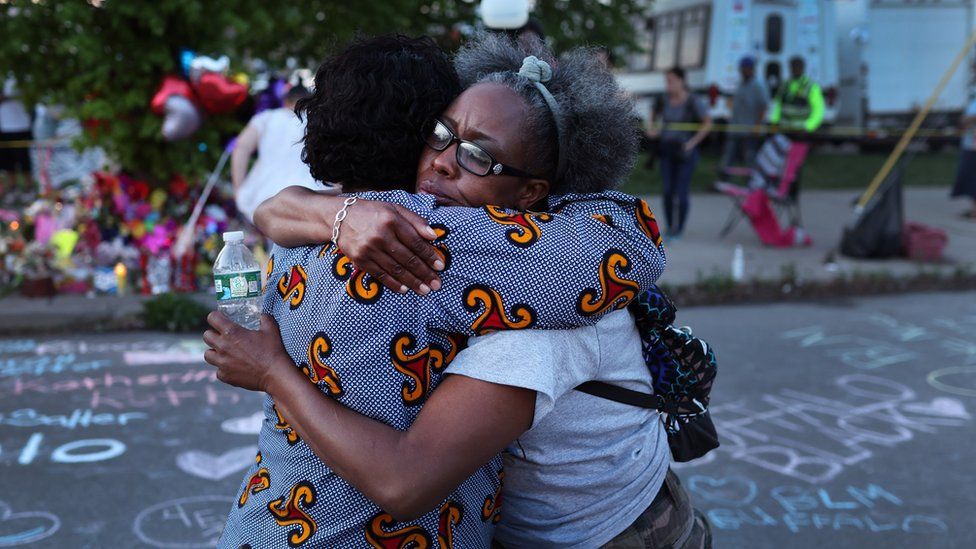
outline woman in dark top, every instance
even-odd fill
[[[658,104],[651,115],[649,136],[659,138],[659,149],[665,217],[668,235],[672,241],[677,240],[683,232],[690,205],[690,182],[699,157],[698,147],[708,134],[712,125],[712,121],[703,102],[691,95],[687,86],[683,69],[676,67],[666,73],[666,94],[663,101]],[[696,132],[684,127],[668,128],[672,124],[701,124]],[[675,197],[678,203],[677,217],[673,216]]]

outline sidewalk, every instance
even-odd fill
[[[709,279],[730,280],[730,266],[735,245],[742,244],[745,254],[745,280],[781,281],[786,271],[805,281],[828,281],[837,277],[858,274],[881,273],[899,277],[918,275],[923,270],[950,273],[960,269],[976,272],[976,223],[962,219],[957,213],[967,206],[962,202],[949,202],[947,189],[911,188],[905,190],[906,218],[946,230],[950,238],[942,264],[919,264],[905,260],[868,261],[848,259],[838,255],[834,264],[825,264],[825,258],[839,243],[843,227],[851,218],[852,202],[858,194],[853,191],[813,191],[804,193],[801,198],[803,221],[813,240],[811,248],[764,248],[745,219],[724,240],[717,237],[731,208],[729,199],[717,194],[693,194],[690,217],[682,240],[668,245],[668,265],[661,282],[672,287],[695,285]],[[0,299],[0,335],[60,331],[86,332],[132,328],[139,325],[139,314],[147,297],[135,295],[88,298],[82,296],[67,295],[49,299],[27,299],[17,296]],[[659,197],[650,197],[649,202],[663,228],[663,215]],[[210,293],[200,293],[194,297],[207,306],[215,305]]]
[[[142,310],[142,304],[147,298],[143,296],[133,295],[121,296],[101,296],[90,298],[80,295],[59,295],[53,298],[25,298],[15,294],[0,300],[0,335],[13,335],[27,333],[66,332],[76,331],[81,332],[101,331],[111,329],[123,329],[132,325]]]
[[[836,254],[834,265],[825,264],[825,259],[839,244],[843,228],[852,219],[853,201],[860,195],[855,191],[813,191],[802,193],[800,200],[804,227],[812,236],[813,246],[805,248],[770,248],[762,245],[745,218],[723,240],[718,237],[731,208],[731,200],[719,194],[697,194],[692,196],[691,209],[682,240],[667,245],[668,264],[661,282],[673,287],[698,283],[709,277],[729,277],[735,244],[741,244],[745,253],[745,279],[780,280],[784,270],[794,269],[800,280],[826,281],[839,276],[856,274],[883,273],[899,277],[917,275],[923,270],[951,273],[958,268],[976,272],[976,224],[957,215],[969,205],[962,201],[949,201],[947,188],[905,188],[904,199],[906,221],[915,221],[945,230],[950,238],[941,264],[921,264],[901,259],[879,260],[855,260]],[[663,207],[658,196],[647,198],[663,230]]]
[[[0,300],[0,336],[38,333],[93,332],[123,330],[141,327],[142,304],[153,296],[129,295],[123,296],[100,296],[89,298],[82,295],[59,295],[53,298],[25,298],[14,294]],[[207,306],[216,306],[211,293],[195,293],[193,298]]]

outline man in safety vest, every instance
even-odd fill
[[[821,87],[804,74],[805,70],[805,61],[800,57],[796,56],[791,58],[789,62],[790,66],[791,78],[780,86],[772,103],[770,115],[770,122],[789,132],[804,133],[812,133],[820,127],[824,117],[825,105]]]

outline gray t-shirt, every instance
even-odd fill
[[[479,380],[531,389],[537,392],[534,423],[505,453],[504,510],[494,537],[508,548],[531,547],[591,548],[605,544],[629,526],[648,507],[660,489],[671,460],[665,432],[656,411],[621,404],[573,390],[580,383],[594,379],[645,392],[653,392],[650,373],[643,360],[639,336],[630,313],[625,310],[609,314],[594,326],[558,331],[505,331],[471,339],[468,347],[448,366],[447,373],[467,376]]]
[[[660,116],[664,125],[678,123],[693,123],[702,122],[708,115],[708,109],[703,100],[690,94],[686,101],[677,105],[673,105],[666,96],[661,100],[663,104]],[[660,135],[661,141],[679,142],[684,143],[693,137],[696,131],[680,129],[670,129],[665,126]]]
[[[759,123],[759,117],[767,107],[769,102],[769,96],[767,90],[755,77],[748,81],[740,83],[733,98],[732,111],[730,125],[753,125]]]

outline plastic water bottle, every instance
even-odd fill
[[[734,249],[733,257],[731,263],[731,275],[733,280],[737,282],[744,280],[744,251],[741,244],[737,244]]]
[[[213,270],[218,309],[238,324],[252,330],[258,330],[260,326],[261,308],[261,280],[260,267],[250,250],[243,243],[244,233],[240,231],[223,233],[224,246],[218,255]]]

